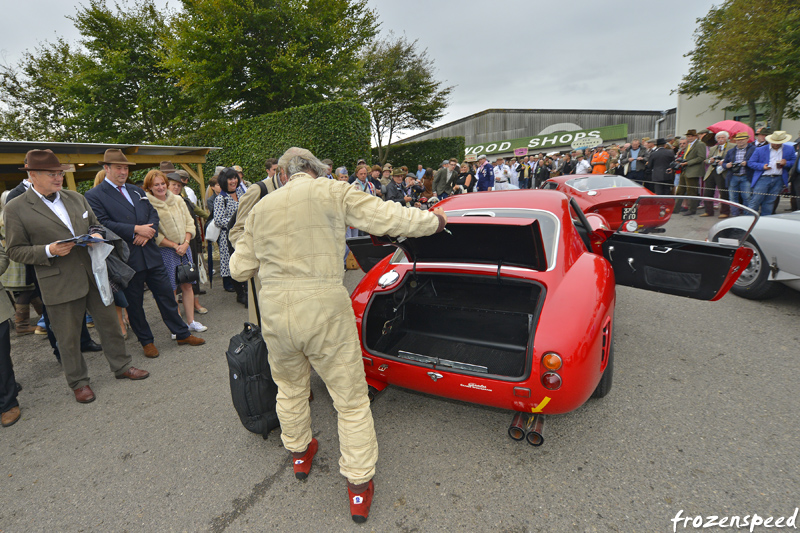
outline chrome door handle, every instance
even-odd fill
[[[671,247],[654,245],[650,245],[650,250],[651,252],[662,253],[667,253],[671,251],[672,249]]]
[[[435,372],[427,372],[427,375],[435,382],[439,379],[443,378],[444,377],[442,374]]]

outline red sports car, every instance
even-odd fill
[[[360,335],[367,380],[373,396],[390,384],[448,398],[516,411],[508,435],[540,446],[545,414],[569,413],[592,397],[601,398],[610,391],[613,376],[615,283],[706,300],[720,299],[750,262],[751,250],[734,244],[701,242],[631,231],[615,232],[605,229],[606,223],[598,214],[585,215],[576,201],[558,191],[531,190],[463,194],[440,202],[448,215],[447,231],[421,238],[363,237],[347,241],[366,274],[351,296]],[[641,214],[665,197],[644,198],[636,207]]]
[[[651,191],[633,181],[621,176],[613,175],[587,175],[569,175],[550,178],[542,184],[542,188],[558,190],[577,201],[579,207],[586,213],[596,213],[603,217],[611,229],[617,229],[630,220],[637,220],[639,231],[645,230],[650,231],[665,224],[670,219],[675,201],[666,201],[649,204],[644,212],[637,212],[642,206],[635,203],[640,196],[655,195]]]

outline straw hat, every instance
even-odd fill
[[[770,135],[766,136],[766,141],[771,144],[782,144],[787,143],[793,139],[791,135],[784,131],[778,130]]]

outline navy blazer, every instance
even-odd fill
[[[159,221],[158,214],[149,201],[143,190],[136,186],[126,183],[125,188],[133,201],[133,205],[114,187],[104,180],[97,186],[86,192],[85,197],[101,224],[120,236],[128,244],[130,251],[128,265],[138,272],[147,269],[163,266],[163,259],[154,238],[150,239],[144,246],[137,246],[133,244],[134,234],[134,226],[139,225],[153,224],[153,228],[157,233]]]
[[[722,164],[723,168],[729,163],[735,163],[735,155],[738,148],[734,146],[734,147],[728,150],[724,157]],[[745,149],[744,161],[748,162],[751,158],[756,148],[754,144],[749,143]],[[749,166],[745,166],[745,173],[748,179],[752,179],[753,171]],[[725,178],[729,180],[733,174],[733,170],[725,168]]]

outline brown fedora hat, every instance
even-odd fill
[[[697,136],[697,132],[696,129],[690,129],[684,134],[687,136]]]
[[[160,161],[159,169],[161,172],[166,174],[172,172],[176,172],[177,170],[171,161],[162,161],[161,163]]]
[[[25,171],[63,171],[71,168],[67,165],[62,165],[55,154],[49,149],[43,150],[35,149],[27,152],[25,160],[25,166],[18,169]]]
[[[124,154],[121,149],[107,149],[104,154],[103,160],[98,162],[99,164],[104,165],[110,165],[115,164],[132,166],[136,164],[129,161]]]

